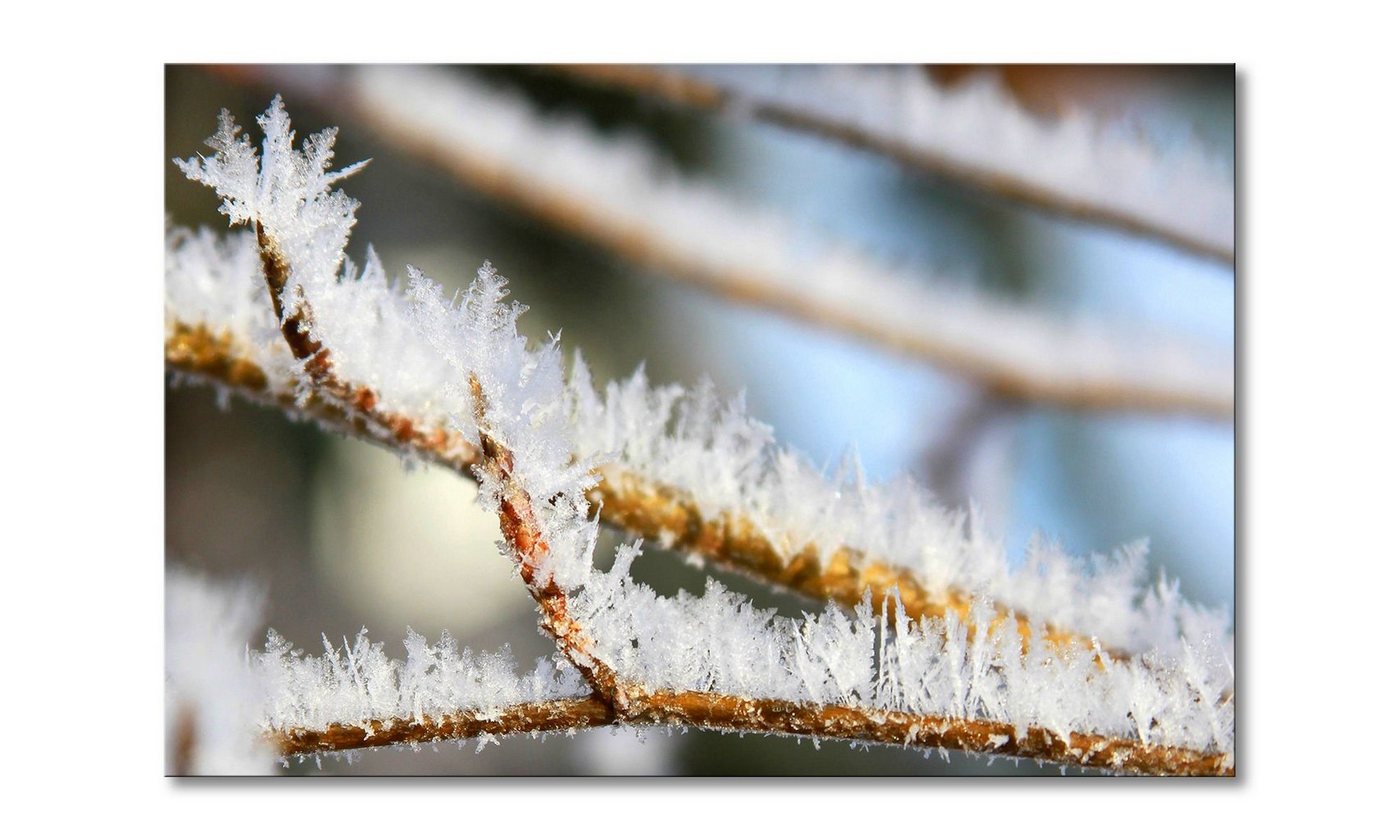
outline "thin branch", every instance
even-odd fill
[[[627,712],[619,714],[597,697],[519,704],[496,716],[483,717],[468,711],[417,720],[403,719],[334,725],[322,730],[272,730],[266,734],[284,756],[492,736],[578,730],[613,725],[692,727],[715,731],[772,734],[968,752],[1043,761],[1132,774],[1178,776],[1234,776],[1234,766],[1228,755],[1143,743],[1128,739],[1077,733],[1063,736],[1037,726],[1020,732],[1011,724],[996,721],[951,718],[847,706],[824,706],[769,699],[749,699],[705,692],[644,692],[631,687]]]
[[[1180,413],[1227,420],[1233,413],[1233,379],[1227,353],[1137,331],[1057,321],[1040,312],[959,290],[947,279],[908,275],[871,261],[852,247],[833,246],[814,258],[785,218],[747,206],[714,188],[655,173],[664,168],[635,145],[613,144],[566,124],[538,116],[519,100],[457,78],[402,68],[370,68],[340,81],[278,75],[274,77],[331,106],[353,111],[359,121],[407,153],[438,165],[467,185],[636,262],[729,299],[859,337],[933,363],[1008,400],[1046,403],[1081,410]],[[245,68],[233,77],[245,81],[257,72]]]
[[[931,716],[845,706],[822,706],[773,700],[754,700],[700,692],[655,692],[636,702],[629,721],[662,725],[691,725],[709,729],[787,734],[992,754],[1138,774],[1179,776],[1234,775],[1232,757],[1182,748],[1145,744],[1127,739],[1078,733],[1062,736],[1040,727],[1029,727],[1023,732],[1004,722]]]
[[[270,730],[267,736],[283,756],[289,756],[386,746],[425,743],[446,740],[464,740],[476,737],[576,730],[607,725],[615,719],[611,707],[595,697],[516,704],[493,716],[483,716],[467,711],[416,720],[405,719],[373,720],[356,724],[336,724],[321,730],[299,728]]]
[[[897,591],[912,619],[955,616],[967,624],[973,599],[956,589],[930,591],[912,570],[893,566],[856,549],[840,547],[824,562],[817,546],[809,544],[792,553],[782,551],[748,518],[735,512],[708,519],[690,495],[624,469],[606,465],[600,471],[600,480],[588,494],[591,509],[605,524],[632,535],[682,551],[696,554],[714,565],[822,602],[832,600],[854,609],[868,588],[877,602]],[[290,383],[277,390],[256,364],[237,355],[230,340],[213,336],[206,327],[174,323],[166,340],[166,365],[170,370],[219,387],[225,387],[254,402],[282,407],[291,416],[315,421],[325,428],[448,467],[476,482],[473,466],[480,463],[480,449],[454,430],[438,426],[425,430],[422,424],[403,414],[379,419],[405,432],[391,437],[379,436],[361,415],[315,396],[298,403]],[[1045,628],[1050,643],[1094,649],[1092,639],[1060,628]],[[996,606],[998,621],[1014,620],[1023,640],[1029,638],[1031,621],[1001,605]],[[1110,649],[1103,651],[1117,660],[1126,658],[1126,653]],[[361,388],[343,382],[340,389],[357,394]]]
[[[438,423],[425,422],[406,414],[381,411],[368,388],[357,404],[370,407],[368,411],[356,407],[353,400],[349,411],[343,401],[325,396],[319,391],[297,393],[295,383],[287,382],[275,388],[262,368],[241,353],[227,332],[214,333],[209,327],[175,321],[167,325],[164,362],[170,371],[193,381],[229,391],[256,404],[279,408],[295,419],[311,421],[332,432],[367,441],[438,464],[472,478],[471,466],[480,462],[480,448],[454,430]],[[342,382],[339,391],[355,394],[363,389]]]
[[[704,73],[674,67],[635,65],[564,65],[553,68],[592,83],[622,89],[694,109],[727,112],[822,136],[891,158],[908,167],[961,182],[1043,211],[1140,234],[1226,263],[1233,261],[1233,185],[1226,178],[1207,184],[1209,197],[1196,207],[1176,208],[1172,215],[1157,211],[1145,202],[1118,196],[1111,187],[1096,195],[1062,185],[1050,174],[1037,172],[1037,154],[1024,153],[1020,160],[1000,162],[977,156],[932,132],[921,137],[899,129],[900,109],[922,100],[931,113],[957,94],[940,90],[934,81],[912,73],[906,78],[882,78],[868,82],[890,87],[889,110],[883,112],[873,97],[857,98],[859,73],[867,69],[844,68],[849,88],[829,84],[824,101],[812,98],[795,82],[798,74],[812,72],[811,68],[788,69],[793,91],[782,87],[746,86],[737,75],[721,80],[703,78]],[[1020,109],[1009,94],[996,99],[1002,119],[1032,125],[1042,121]],[[909,97],[895,97],[893,88],[906,84]],[[1159,189],[1181,189],[1169,177]]]
[[[295,312],[283,313],[283,296],[289,273],[288,263],[276,243],[259,222],[256,227],[259,251],[272,305],[288,347],[295,358],[301,362],[313,386],[313,392],[329,412],[338,410],[359,423],[371,437],[402,446],[422,447],[438,451],[450,462],[463,467],[479,461],[480,451],[470,442],[440,426],[427,429],[406,415],[381,411],[376,391],[366,386],[348,383],[335,372],[329,349],[311,337],[310,325],[315,321],[310,305],[300,294]]]
[[[541,627],[555,642],[560,651],[580,672],[600,700],[611,708],[625,708],[626,696],[619,688],[616,672],[592,655],[593,642],[569,611],[567,592],[540,565],[551,549],[535,516],[532,498],[514,478],[512,453],[495,440],[486,419],[486,403],[479,380],[473,373],[469,380],[483,455],[482,467],[499,487],[499,519],[504,540],[519,564],[522,578],[541,611]]]

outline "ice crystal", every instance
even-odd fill
[[[233,224],[258,225],[291,269],[280,300],[285,318],[296,314],[305,302],[312,314],[305,325],[312,339],[332,348],[331,360],[341,378],[375,389],[382,409],[436,422],[462,406],[443,385],[449,375],[442,358],[414,336],[405,297],[391,284],[373,248],[368,250],[363,270],[346,258],[346,247],[359,203],[332,186],[362,168],[365,161],[331,172],[335,129],[313,133],[298,150],[289,118],[279,96],[257,121],[265,135],[261,155],[227,111],[221,115],[217,132],[208,141],[215,155],[175,161],[187,176],[213,188],[223,200],[221,210]],[[246,340],[271,373],[302,375],[285,348],[268,349],[280,339],[264,325],[276,326],[275,317],[245,313],[246,301],[259,295],[250,288],[263,281],[254,236],[238,233],[219,246],[206,234],[175,231],[167,245],[167,308],[182,317],[199,316],[202,292],[233,303],[240,320],[227,326],[247,329]],[[209,290],[208,278],[231,280],[227,289]],[[264,283],[260,296],[266,309],[267,293]]]
[[[519,676],[508,646],[492,654],[459,650],[456,641],[445,631],[434,644],[410,629],[403,643],[406,659],[390,659],[381,642],[371,642],[365,628],[353,640],[343,639],[339,646],[323,636],[324,652],[319,656],[307,655],[271,630],[264,650],[254,656],[255,677],[263,695],[259,724],[268,730],[323,729],[333,724],[366,725],[372,721],[405,720],[424,722],[450,714],[471,713],[482,719],[493,718],[512,705],[583,696],[588,694],[576,670],[566,664],[542,657],[525,676]]]

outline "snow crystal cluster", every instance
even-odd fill
[[[385,654],[382,642],[371,642],[363,629],[352,642],[346,638],[339,649],[323,636],[324,652],[320,657],[304,654],[274,632],[269,632],[265,650],[253,656],[252,677],[263,692],[258,723],[269,730],[324,729],[333,724],[367,725],[372,721],[408,720],[427,721],[466,711],[489,720],[514,705],[585,696],[589,693],[578,672],[565,663],[541,657],[530,672],[521,677],[508,647],[491,654],[459,650],[454,639],[444,632],[435,644],[410,629],[404,643],[406,660],[394,660]]]
[[[458,395],[441,387],[451,372],[442,357],[417,338],[409,318],[407,300],[388,279],[377,255],[370,248],[362,271],[344,255],[358,204],[332,185],[363,168],[365,161],[331,172],[335,128],[312,134],[298,150],[288,116],[279,96],[257,122],[266,134],[260,154],[227,111],[220,115],[217,133],[208,141],[215,155],[175,161],[187,176],[213,188],[223,200],[221,210],[233,225],[259,223],[291,270],[281,297],[283,317],[293,317],[304,303],[310,303],[309,338],[334,348],[333,365],[341,379],[374,389],[383,410],[437,422],[463,406]],[[167,317],[191,323],[218,324],[267,371],[275,386],[304,379],[304,372],[286,347],[271,309],[254,235],[240,231],[221,243],[207,230],[196,233],[177,229],[167,235]],[[222,304],[226,307],[216,319],[201,317]]]
[[[216,582],[174,567],[166,578],[166,697],[167,745],[173,752],[183,739],[191,744],[187,773],[199,775],[266,773],[272,770],[277,755],[263,735],[271,730],[324,729],[333,724],[362,725],[393,720],[429,721],[464,711],[489,720],[513,705],[585,696],[589,693],[577,671],[561,660],[542,658],[522,677],[507,646],[492,654],[461,650],[446,632],[433,644],[410,628],[404,644],[406,659],[390,659],[382,642],[370,642],[367,629],[338,648],[325,636],[322,655],[306,655],[272,630],[262,651],[249,651],[248,642],[257,635],[263,600],[248,586]]]
[[[259,121],[268,135],[261,160],[227,115],[221,121],[215,159],[182,163],[188,174],[217,188],[233,221],[259,220],[284,249],[292,268],[288,303],[308,303],[338,372],[357,385],[369,384],[409,409],[440,412],[465,436],[486,433],[509,454],[512,484],[526,494],[550,553],[544,568],[564,590],[598,657],[632,685],[1003,721],[1015,726],[1112,735],[1231,753],[1233,745],[1233,674],[1227,616],[1186,605],[1166,583],[1145,589],[1144,547],[1130,547],[1113,560],[1076,561],[1048,547],[1036,548],[1024,570],[1011,571],[1003,550],[968,515],[946,512],[907,478],[887,485],[868,485],[855,462],[828,476],[774,441],[771,429],[747,416],[741,399],[722,404],[711,388],[650,387],[642,372],[597,394],[580,357],[567,385],[557,339],[533,349],[517,331],[520,304],[506,305],[506,281],[487,264],[461,299],[449,303],[435,283],[412,268],[406,295],[388,283],[373,258],[364,274],[339,270],[355,204],[329,187],[348,171],[327,174],[333,134],[315,134],[298,153],[279,100]],[[796,621],[761,610],[712,581],[703,595],[663,599],[628,575],[640,546],[623,546],[607,573],[592,568],[598,521],[588,517],[584,495],[602,462],[690,495],[705,515],[742,513],[783,552],[814,544],[826,555],[843,545],[915,571],[931,591],[952,587],[977,596],[972,635],[956,618],[908,622],[897,599],[849,615],[834,606]],[[514,703],[579,695],[585,691],[575,671],[542,661],[529,677],[516,678],[507,653],[479,657],[459,652],[446,636],[434,646],[410,632],[405,663],[392,661],[363,634],[318,658],[305,658],[275,635],[253,666],[264,693],[260,723],[268,727],[308,727],[474,709],[488,715]],[[275,326],[253,312],[256,261],[247,238],[178,233],[168,242],[167,303],[176,316],[235,332],[252,346]],[[1130,662],[1099,661],[1086,649],[1050,653],[1043,635],[1034,635],[1025,654],[1016,631],[992,632],[990,599],[1061,627],[1099,636],[1105,646],[1150,652]],[[507,489],[483,473],[483,504],[498,505]],[[484,400],[475,405],[470,380],[475,379]]]
[[[452,365],[458,384],[474,376],[481,392],[481,430],[474,417],[459,413],[452,417],[453,426],[473,440],[484,432],[509,453],[511,479],[529,495],[532,515],[549,549],[541,568],[567,589],[583,583],[591,569],[598,524],[589,521],[584,492],[596,482],[591,460],[576,458],[563,386],[563,368],[557,338],[533,351],[516,329],[517,318],[526,310],[519,302],[505,307],[506,281],[487,262],[455,307],[445,303],[441,287],[412,268],[409,294],[414,302],[413,317],[421,335]],[[483,488],[478,501],[488,510],[498,510],[504,489],[490,470],[477,471]]]
[[[836,66],[768,67],[715,65],[684,68],[687,74],[719,85],[739,98],[738,108],[779,107],[858,129],[885,143],[947,160],[950,164],[995,177],[1014,179],[1069,202],[1123,214],[1229,254],[1234,248],[1234,184],[1231,164],[1207,153],[1198,141],[1186,139],[1159,148],[1122,128],[1106,125],[1076,110],[1048,120],[1027,112],[993,76],[976,76],[953,88],[936,85],[920,66]]]
[[[627,575],[636,547],[624,547],[611,572],[590,583],[575,597],[575,608],[597,644],[601,659],[613,665],[621,677],[648,690],[715,692],[724,695],[1008,723],[1022,733],[1034,726],[1068,739],[1075,732],[1233,755],[1233,702],[1221,702],[1233,684],[1233,671],[1218,640],[1207,636],[1182,645],[1175,657],[1153,653],[1141,661],[1117,662],[1082,648],[1051,648],[1041,630],[1034,631],[1025,648],[1015,627],[992,631],[996,612],[987,600],[979,598],[966,626],[955,617],[909,622],[897,598],[887,602],[876,616],[867,598],[852,617],[834,604],[798,620],[781,617],[710,581],[704,594],[662,598]]]
[[[660,485],[686,491],[706,518],[737,512],[753,523],[779,552],[794,555],[811,543],[825,561],[840,548],[854,549],[891,565],[911,569],[931,592],[951,588],[986,596],[1036,621],[1098,637],[1106,647],[1131,651],[1173,647],[1182,636],[1227,638],[1228,616],[1223,610],[1206,610],[1186,601],[1164,579],[1148,588],[1145,540],[1121,549],[1111,558],[1074,559],[1044,540],[1032,544],[1025,564],[1013,569],[1001,544],[982,530],[974,513],[946,511],[909,476],[874,484],[866,481],[857,458],[849,458],[828,476],[800,453],[775,443],[771,427],[747,416],[742,397],[723,404],[706,382],[690,394],[678,386],[650,387],[641,369],[626,381],[608,383],[599,397],[581,357],[576,357],[570,388],[575,415],[576,451],[585,459],[604,461]]]

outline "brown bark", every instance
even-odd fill
[[[910,619],[956,617],[970,628],[971,597],[955,589],[934,592],[923,585],[912,570],[890,565],[853,548],[839,548],[824,562],[813,543],[792,551],[775,546],[751,520],[735,512],[708,520],[687,492],[654,483],[619,466],[603,467],[599,481],[587,494],[592,511],[607,525],[679,551],[697,554],[712,564],[823,602],[832,600],[854,609],[869,588],[876,603],[897,591]],[[481,463],[481,448],[445,426],[426,424],[402,415],[384,415],[373,425],[359,412],[347,414],[342,405],[321,400],[315,393],[301,406],[290,396],[291,386],[272,390],[262,369],[238,356],[229,339],[212,336],[205,328],[175,323],[166,342],[167,367],[232,389],[254,401],[273,404],[316,421],[333,431],[368,440],[448,467],[475,481],[471,466]],[[1048,627],[1044,630],[1050,645],[1073,645],[1093,650],[1093,640],[1067,629]],[[999,605],[992,631],[1003,621],[1014,620],[1023,639],[1028,639],[1033,625],[1026,617]],[[376,432],[386,423],[403,432],[386,437]],[[1106,649],[1105,654],[1117,659],[1128,658],[1125,652]]]
[[[530,732],[568,731],[604,725],[613,719],[608,706],[594,697],[515,705],[494,716],[480,716],[471,712],[460,712],[417,721],[404,719],[374,720],[361,725],[337,724],[322,730],[297,729],[277,730],[268,733],[269,738],[284,756],[312,753],[473,738],[482,735],[507,735]]]
[[[282,754],[288,755],[496,735],[583,729],[621,723],[638,726],[678,726],[720,731],[786,735],[1006,756],[1139,775],[1196,776],[1234,776],[1233,756],[1084,733],[1070,733],[1067,738],[1036,726],[1020,732],[1010,724],[988,720],[951,718],[847,706],[824,706],[780,700],[743,698],[702,692],[644,691],[628,686],[630,702],[626,712],[619,714],[597,697],[518,705],[493,718],[466,711],[423,721],[400,720],[372,721],[365,725],[335,725],[324,730],[277,730],[267,734]]]

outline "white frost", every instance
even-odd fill
[[[508,646],[492,654],[459,650],[456,641],[445,631],[434,644],[410,629],[404,642],[405,660],[390,659],[379,642],[370,642],[367,630],[337,646],[323,636],[324,653],[318,656],[307,655],[271,630],[264,650],[254,656],[255,675],[262,692],[258,724],[267,729],[324,729],[333,724],[368,726],[371,721],[407,720],[427,722],[449,714],[473,713],[481,719],[492,719],[511,705],[586,696],[588,692],[577,671],[567,664],[541,658],[525,676],[519,676]]]

